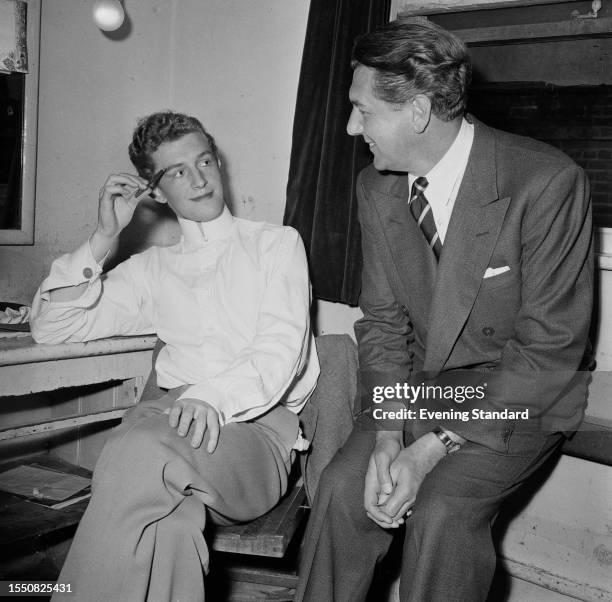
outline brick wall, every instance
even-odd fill
[[[612,228],[612,85],[592,86],[557,86],[531,83],[501,83],[477,85],[470,91],[469,111],[486,124],[508,131],[537,138],[561,149],[585,169],[591,182],[595,224]]]

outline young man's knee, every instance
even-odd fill
[[[163,416],[156,419],[147,418],[132,424],[128,428],[124,430],[120,427],[109,439],[109,444],[114,447],[118,447],[125,451],[135,451],[139,453],[156,450],[160,444],[166,442],[173,434],[176,438],[176,433],[169,428],[167,416]]]
[[[94,472],[94,479],[99,481],[102,476],[118,476],[122,474],[135,476],[145,474],[153,470],[155,461],[163,459],[163,452],[164,444],[170,435],[176,436],[169,427],[165,429],[158,424],[153,424],[148,420],[128,426],[124,424],[113,430],[108,438],[103,452],[99,459]]]

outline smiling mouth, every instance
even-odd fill
[[[200,201],[209,199],[213,194],[213,191],[210,192],[206,193],[193,197],[192,197],[188,200],[192,201]]]

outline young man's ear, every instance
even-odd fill
[[[165,196],[162,192],[158,186],[153,192],[153,197],[155,201],[161,204],[166,204],[167,200]]]

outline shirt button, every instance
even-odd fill
[[[486,336],[491,336],[495,333],[495,329],[491,327],[487,326],[482,329],[482,333]]]
[[[87,267],[83,269],[83,276],[87,279],[88,279],[92,278],[93,274],[93,270],[89,267]]]

